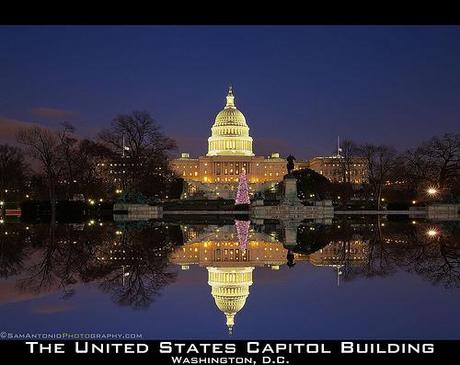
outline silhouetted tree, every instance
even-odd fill
[[[297,187],[299,198],[304,199],[313,198],[309,196],[314,194],[314,198],[325,199],[330,191],[331,184],[328,179],[314,171],[310,169],[302,169],[293,171],[292,175],[296,177],[297,181]]]
[[[77,156],[76,151],[76,147],[78,140],[74,135],[75,131],[74,126],[69,123],[65,122],[61,124],[62,132],[58,133],[60,143],[59,148],[62,158],[62,167],[61,186],[65,187],[63,190],[67,199],[71,198],[74,191],[73,187],[75,186],[76,177],[77,171],[75,164],[75,160]]]
[[[168,254],[172,249],[173,243],[170,239],[169,230],[164,226],[143,225],[145,226],[127,225],[124,229],[118,244],[116,252],[112,249],[111,255],[122,254],[123,258],[109,263],[111,270],[101,278],[101,288],[105,291],[111,293],[113,300],[120,305],[128,305],[138,309],[148,307],[155,297],[160,294],[161,289],[175,280],[176,274],[168,269]]]
[[[5,190],[13,192],[23,192],[26,178],[26,172],[28,167],[25,161],[23,152],[20,148],[8,145],[3,143],[0,147],[0,200],[6,200],[5,194],[6,196]]]
[[[115,189],[113,179],[108,179],[105,175],[101,173],[98,165],[107,162],[112,156],[112,151],[108,149],[105,145],[87,139],[83,139],[78,142],[75,149],[73,161],[74,170],[78,172],[78,176],[74,179],[77,181],[74,193],[79,193],[84,195],[85,199],[96,196],[101,197],[108,198],[112,197]]]
[[[400,174],[408,191],[415,195],[424,189],[429,181],[432,181],[431,175],[430,164],[424,152],[419,147],[414,149],[410,150],[403,154],[401,159]]]
[[[411,272],[415,272],[431,282],[435,284],[443,285],[447,288],[456,287],[460,287],[460,243],[457,241],[460,233],[460,225],[454,221],[452,224],[444,224],[440,227],[436,228],[438,234],[434,236],[427,235],[427,229],[433,229],[433,225],[424,224],[420,224],[411,236],[408,236],[405,251],[404,259],[399,261],[402,267]]]
[[[99,139],[111,149],[117,162],[124,164],[124,172],[121,177],[123,186],[123,190],[136,190],[149,196],[160,196],[165,195],[164,185],[171,182],[174,176],[169,169],[168,158],[168,153],[176,147],[175,142],[171,139],[163,134],[160,127],[154,119],[146,112],[133,111],[130,115],[123,114],[119,115],[113,120],[110,128],[102,130],[99,134]],[[142,169],[142,173],[138,172]]]
[[[366,144],[359,147],[359,152],[364,159],[365,159],[368,171],[368,175],[369,185],[371,186],[373,195],[376,201],[376,208],[379,210],[381,206],[382,193],[384,185],[390,178],[394,176],[396,166],[398,165],[398,155],[395,149],[391,147],[383,145],[378,145]]]
[[[11,276],[20,274],[24,267],[24,262],[28,254],[26,239],[26,230],[24,226],[19,224],[2,224],[0,227],[0,278],[7,278]]]
[[[342,182],[347,183],[352,183],[351,178],[351,172],[353,169],[353,163],[356,163],[355,159],[358,155],[358,146],[352,141],[346,139],[342,141],[340,148],[340,154],[341,158],[339,160],[340,168],[342,176]]]
[[[60,131],[55,131],[34,125],[33,127],[24,128],[19,131],[17,136],[18,142],[24,145],[29,155],[34,159],[39,162],[41,170],[46,178],[51,206],[51,221],[54,222],[56,218],[56,191],[59,180],[63,170],[62,140],[65,140],[70,132],[70,130],[66,128]]]
[[[418,153],[426,162],[429,167],[428,171],[430,179],[441,189],[452,187],[452,183],[456,182],[460,174],[460,134],[446,134],[440,137],[437,136],[422,144],[422,146],[418,149]]]

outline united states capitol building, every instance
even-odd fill
[[[188,153],[182,153],[180,157],[171,161],[171,166],[174,172],[185,180],[185,187],[183,195],[185,199],[195,196],[201,196],[212,199],[221,198],[234,198],[240,174],[244,170],[248,179],[250,195],[256,192],[271,188],[284,177],[287,172],[285,159],[275,152],[268,157],[255,155],[253,151],[253,139],[250,134],[250,129],[243,113],[236,107],[235,98],[232,87],[229,87],[225,106],[217,115],[211,129],[211,135],[208,139],[208,150],[207,155],[192,159]],[[340,181],[342,175],[339,168],[340,154],[329,157],[318,157],[310,161],[296,160],[296,169],[310,168],[325,176],[332,181]],[[358,167],[354,167],[357,171],[349,171],[360,179],[353,178],[353,182],[362,183],[363,165],[359,163]]]
[[[287,262],[288,248],[273,235],[258,231],[251,227],[249,221],[235,221],[235,225],[217,226],[207,226],[199,231],[193,226],[181,226],[185,240],[184,245],[176,248],[170,256],[171,263],[178,265],[186,272],[193,264],[206,269],[208,273],[208,283],[211,289],[211,294],[217,307],[225,316],[226,325],[230,334],[235,326],[237,314],[243,309],[250,294],[250,289],[253,283],[253,272],[257,270],[270,269],[277,273]],[[294,262],[308,262],[314,266],[326,268],[333,268],[337,275],[337,285],[340,284],[341,269],[346,265],[350,267],[361,267],[367,262],[368,250],[368,241],[363,241],[361,236],[357,236],[352,241],[342,241],[332,240],[323,247],[319,247],[316,251],[308,253],[293,253]],[[347,247],[346,253],[343,247]]]
[[[184,198],[200,193],[210,198],[232,198],[237,187],[239,177],[244,169],[249,183],[249,188],[251,193],[267,188],[282,180],[286,172],[286,160],[280,157],[278,153],[273,153],[268,157],[256,156],[253,151],[253,139],[250,135],[250,129],[244,115],[236,106],[232,87],[229,87],[225,107],[217,115],[211,129],[211,135],[208,139],[208,154],[192,159],[188,153],[182,153],[181,157],[172,161],[172,169],[186,181],[187,186],[184,193]]]

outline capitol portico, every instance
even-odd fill
[[[269,187],[275,183],[281,181],[286,173],[286,160],[280,157],[278,153],[272,153],[269,157],[255,156],[253,149],[253,140],[249,133],[250,129],[244,115],[236,106],[232,87],[229,87],[225,107],[217,115],[211,129],[211,135],[208,139],[208,150],[207,155],[192,159],[188,153],[182,153],[181,157],[172,161],[172,169],[187,182],[187,186],[184,198],[200,191],[210,198],[222,197],[232,198],[240,175],[244,169],[248,179],[250,193]]]

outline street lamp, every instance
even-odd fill
[[[439,231],[435,228],[429,228],[426,232],[427,236],[432,238],[437,236],[439,235]]]
[[[426,192],[427,192],[428,195],[433,196],[437,195],[439,192],[439,190],[433,187],[429,187]]]

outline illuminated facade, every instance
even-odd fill
[[[234,102],[234,97],[232,87],[230,87],[228,92],[226,105],[223,110],[219,112],[215,119],[215,122],[211,129],[211,135],[208,139],[208,151],[207,156],[254,156],[252,149],[253,138],[249,136],[249,129],[245,117],[242,112],[237,109]]]
[[[355,239],[348,241],[331,241],[328,245],[309,255],[309,260],[311,264],[320,267],[330,267],[335,269],[337,273],[337,285],[340,285],[341,277],[344,273],[343,270],[347,270],[352,267],[363,267],[366,263],[369,253],[369,240],[364,240],[360,237],[359,239]]]
[[[235,316],[244,306],[249,295],[249,289],[253,282],[253,270],[257,267],[269,267],[277,271],[280,266],[286,262],[286,251],[278,241],[269,235],[248,230],[247,235],[237,231],[236,227],[232,226],[216,227],[209,226],[207,230],[197,236],[184,227],[184,236],[195,237],[181,248],[177,248],[172,255],[170,261],[181,266],[183,270],[187,270],[190,265],[198,265],[206,268],[208,272],[208,280],[215,303],[219,310],[223,312],[226,318],[226,324],[230,334],[235,323]]]
[[[123,181],[128,171],[138,167],[142,169],[142,163],[138,166],[131,162],[128,156],[119,157],[112,159],[108,159],[98,162],[96,166],[96,171],[98,175],[104,178],[105,182],[109,183],[113,183],[116,188],[121,190],[123,186]]]
[[[256,268],[265,267],[277,271],[283,265],[287,263],[288,250],[274,236],[256,231],[246,224],[247,234],[238,229],[238,220],[234,226],[208,226],[199,232],[192,227],[181,226],[186,240],[184,246],[176,248],[170,256],[170,262],[180,266],[184,270],[188,270],[191,264],[206,268],[208,272],[208,283],[211,288],[211,294],[218,309],[225,314],[227,327],[230,334],[234,326],[237,313],[242,310],[250,293],[250,288],[253,283],[253,273]],[[311,254],[293,253],[295,262],[308,262],[313,265],[321,267],[329,267],[337,269],[337,284],[342,274],[341,269],[348,265],[357,266],[365,265],[368,255],[368,242],[358,238],[350,241],[332,241],[326,246]]]
[[[267,158],[260,156],[215,156],[211,157],[207,156],[202,156],[196,159],[190,158],[188,154],[183,153],[180,158],[173,160],[172,165],[173,169],[176,173],[187,181],[206,183],[235,183],[244,168],[248,178],[248,182],[252,184],[281,181],[287,172],[286,167],[286,161],[276,153]]]
[[[173,160],[171,165],[176,174],[184,179],[188,184],[188,191],[191,195],[195,190],[207,191],[213,197],[228,195],[232,197],[231,189],[236,186],[240,174],[244,170],[247,176],[251,192],[268,187],[273,183],[281,181],[286,173],[286,160],[280,157],[278,153],[274,153],[267,158],[260,156],[255,156],[253,152],[253,140],[249,133],[250,129],[243,114],[235,105],[235,98],[231,86],[228,91],[226,105],[217,115],[211,129],[211,135],[208,139],[208,154],[192,159],[188,153],[182,153],[180,158]],[[209,185],[220,185],[220,189]]]
[[[276,183],[282,181],[287,172],[285,159],[280,157],[279,153],[273,153],[268,157],[256,156],[253,151],[253,139],[250,135],[250,129],[244,115],[236,106],[233,91],[231,86],[228,91],[226,105],[217,115],[211,129],[211,135],[208,139],[208,150],[207,155],[192,159],[188,153],[182,153],[180,158],[174,159],[171,163],[172,170],[186,181],[186,186],[183,198],[188,198],[201,191],[206,198],[234,198],[239,176],[244,169],[248,179],[250,195],[262,190],[270,188]],[[321,174],[333,182],[344,182],[343,157],[338,154],[330,157],[316,157],[308,161],[298,160],[294,163],[296,169],[309,168]],[[354,158],[345,172],[346,180],[356,184],[360,184],[367,181],[367,171],[365,161],[361,158]]]
[[[253,272],[263,267],[278,271],[282,265],[287,264],[289,251],[274,235],[255,231],[249,224],[238,227],[239,221],[235,221],[235,226],[207,226],[199,231],[192,226],[182,226],[183,235],[185,239],[184,246],[175,248],[170,257],[170,262],[180,266],[184,270],[188,270],[191,264],[206,268],[208,272],[208,283],[211,288],[211,294],[218,309],[223,312],[226,318],[226,324],[231,334],[237,313],[242,310],[250,293],[250,288],[253,283]],[[313,265],[321,267],[329,267],[337,269],[337,282],[342,274],[341,269],[348,265],[355,266],[363,266],[368,258],[368,242],[359,237],[349,241],[332,241],[317,251],[309,254],[292,253],[294,262],[308,262]],[[247,232],[242,232],[243,226]]]
[[[344,173],[345,175],[345,181],[354,184],[361,184],[367,182],[368,178],[366,159],[359,157],[355,157],[351,159],[350,163],[346,164],[344,162],[344,158],[338,154],[337,155],[322,157],[316,157],[310,160],[302,167],[306,167],[326,177],[332,182],[344,182]]]
[[[309,255],[309,261],[316,266],[331,266],[331,267],[343,265],[349,263],[358,266],[364,264],[368,257],[369,252],[369,240],[355,239],[348,241],[331,241],[328,245]]]

